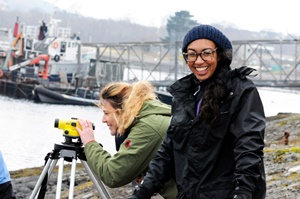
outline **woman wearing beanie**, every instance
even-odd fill
[[[171,178],[175,177],[178,190],[177,199],[264,199],[266,192],[266,187],[263,157],[265,122],[264,109],[257,89],[251,80],[246,77],[254,70],[246,67],[231,70],[230,66],[232,59],[232,45],[228,38],[216,28],[209,25],[198,25],[188,31],[183,40],[182,52],[186,62],[192,73],[175,82],[167,89],[173,97],[172,112],[172,118],[166,136],[155,158],[150,162],[148,171],[139,189],[127,199],[146,199],[162,187],[164,183]]]

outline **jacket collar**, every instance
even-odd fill
[[[167,89],[170,94],[172,95],[176,102],[176,103],[180,103],[187,111],[191,115],[195,117],[195,113],[196,109],[195,110],[196,103],[195,99],[193,95],[198,87],[197,83],[195,80],[195,76],[192,74],[190,74],[180,79],[173,84]]]

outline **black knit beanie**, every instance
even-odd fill
[[[221,50],[225,51],[229,50],[232,51],[232,46],[230,41],[229,40],[221,31],[214,27],[209,25],[198,25],[189,30],[183,39],[182,52],[187,52],[187,46],[192,42],[195,40],[200,39],[208,39],[214,42],[215,42],[219,49],[223,49]],[[232,58],[233,57],[229,58],[232,59]]]

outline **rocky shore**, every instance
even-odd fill
[[[276,116],[270,117],[267,118],[267,126],[265,136],[265,141],[266,145],[265,150],[265,164],[267,184],[267,194],[266,199],[300,199],[300,115],[298,114],[281,113]],[[11,172],[11,176],[14,190],[17,199],[25,199],[29,198],[37,182],[43,168],[30,168]],[[75,185],[73,194],[75,199],[95,199],[101,198],[98,192],[97,192],[81,164],[78,164],[76,169],[75,180]],[[113,199],[121,199],[125,196],[131,195],[133,188],[130,183],[124,187],[111,189],[112,188],[106,188]],[[69,198],[69,189],[70,165],[64,166],[64,172],[61,190],[61,198]],[[57,179],[57,170],[54,170],[53,174],[50,176],[48,184],[45,198],[55,198]],[[152,197],[156,199],[162,198],[159,196]]]

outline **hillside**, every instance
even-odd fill
[[[42,21],[48,22],[52,13],[54,18],[63,20],[59,25],[63,27],[70,26],[73,32],[80,36],[81,40],[84,42],[105,43],[128,42],[152,42],[159,41],[167,35],[166,25],[159,28],[139,25],[132,23],[128,20],[94,19],[96,18],[86,17],[76,14],[72,14],[68,11],[60,10],[54,11],[53,5],[37,0],[24,0],[20,1],[16,0],[10,0],[5,9],[0,7],[0,27],[13,28],[18,16],[20,21],[26,25],[31,25],[35,26],[40,25]],[[227,35],[232,40],[247,40],[270,39],[276,39],[283,38],[282,34],[271,32],[255,32],[237,29],[229,24],[210,24],[216,26]],[[201,24],[201,21],[197,22]]]

